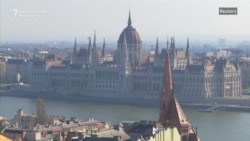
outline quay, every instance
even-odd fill
[[[150,100],[143,99],[121,98],[103,97],[91,96],[77,95],[49,94],[40,92],[32,92],[21,89],[17,89],[13,90],[7,90],[3,92],[0,93],[0,96],[20,97],[24,97],[33,99],[37,99],[39,97],[44,99],[48,99],[64,101],[86,102],[110,103],[117,104],[126,104],[135,105],[146,106],[155,107],[159,106],[158,103],[159,99],[148,99]],[[236,111],[250,112],[250,101],[248,96],[243,96],[239,98],[212,98],[206,99],[203,101],[194,101],[186,102],[180,101],[180,104],[185,108],[190,108],[199,110],[200,109],[206,109],[212,107],[214,107],[212,109],[216,107],[220,107],[221,109],[219,110]]]

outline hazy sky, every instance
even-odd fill
[[[151,35],[155,37],[159,36],[176,35],[181,35],[190,36],[194,34],[222,35],[250,35],[250,0],[1,0],[0,32],[2,41],[11,40],[30,40],[37,39],[41,40],[68,39],[73,39],[74,37],[86,39],[90,34],[92,37],[95,29],[99,38],[115,39],[117,40],[122,30],[127,26],[128,14],[130,8],[132,20],[132,26],[136,28],[141,37]],[[238,7],[238,15],[223,16],[218,14],[219,7]]]

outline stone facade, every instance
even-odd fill
[[[146,56],[142,48],[142,43],[139,35],[135,29],[131,26],[131,19],[129,15],[128,26],[124,29],[119,38],[116,51],[113,57],[105,50],[105,42],[104,40],[102,51],[97,47],[96,40],[96,34],[94,34],[94,40],[92,45],[90,38],[88,47],[78,50],[76,41],[75,40],[74,50],[70,57],[72,60],[56,61],[40,61],[34,59],[31,70],[31,79],[30,84],[36,91],[50,93],[54,93],[68,95],[81,95],[101,97],[120,98],[133,98],[151,100],[158,100],[162,81],[164,62],[167,53],[169,50],[170,58],[170,62],[172,67],[174,83],[174,87],[176,95],[180,101],[199,101],[203,99],[214,97],[241,96],[241,69],[235,64],[229,63],[227,59],[209,60],[201,59],[203,60],[193,63],[189,49],[189,39],[187,43],[186,51],[175,46],[175,41],[173,37],[170,40],[170,46],[167,42],[167,47],[159,51],[158,39],[157,38],[156,49],[153,61],[149,61],[150,56]]]

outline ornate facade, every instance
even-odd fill
[[[159,98],[159,93],[161,86],[163,70],[165,62],[166,54],[169,53],[170,63],[172,67],[175,92],[180,101],[198,101],[212,97],[241,96],[241,81],[240,70],[236,64],[232,64],[225,60],[205,61],[201,63],[193,63],[190,54],[189,39],[187,42],[186,52],[182,49],[176,48],[173,36],[167,44],[167,47],[160,50],[157,38],[154,58],[152,62],[149,61],[150,56],[147,56],[142,47],[142,42],[138,33],[132,26],[132,21],[129,13],[128,25],[122,32],[117,43],[117,48],[114,55],[109,54],[105,49],[106,47],[104,39],[102,50],[97,47],[96,36],[94,32],[94,39],[92,44],[90,37],[88,47],[78,49],[76,39],[73,52],[70,56],[70,60],[59,61],[34,60],[31,69],[31,79],[30,83],[35,91],[45,92],[51,94],[55,93],[69,95],[79,95],[99,97],[156,100]]]

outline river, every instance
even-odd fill
[[[159,115],[158,107],[134,105],[115,104],[107,103],[80,102],[70,102],[45,99],[46,106],[46,110],[48,115],[54,115],[71,117],[72,116],[85,120],[92,117],[97,120],[104,121],[108,121],[115,124],[121,121],[128,121],[151,120],[157,120]],[[244,112],[219,111],[207,113],[205,112],[200,112],[196,109],[190,109],[183,107],[184,111],[188,119],[193,126],[198,128],[198,135],[202,141],[233,141],[237,140],[241,141],[245,141],[249,140],[250,126],[250,113]],[[18,97],[14,97],[0,96],[0,115],[8,119],[13,118],[19,108],[22,108],[26,114],[30,114],[35,113],[36,109],[36,99],[22,98]]]

